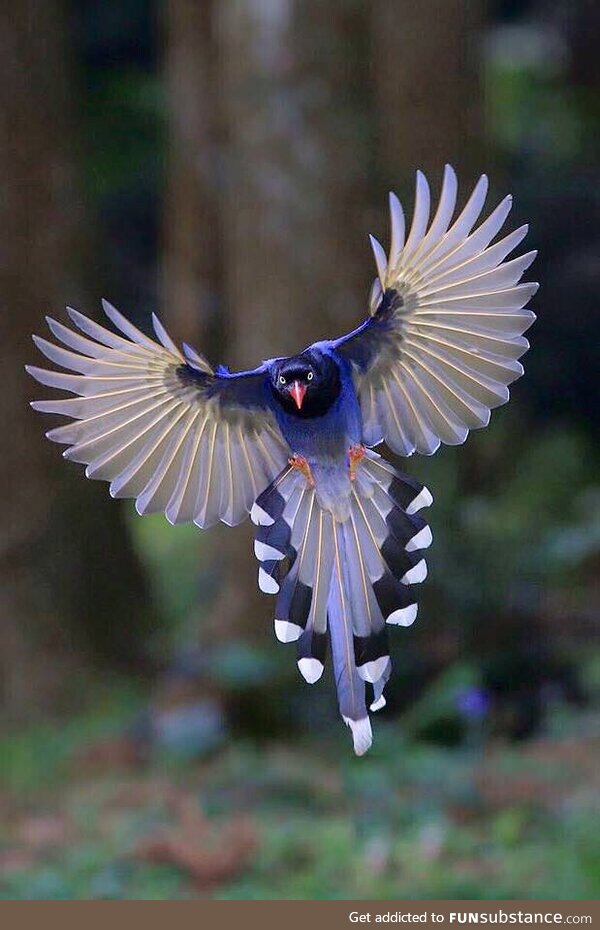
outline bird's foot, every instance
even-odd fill
[[[352,445],[349,450],[350,474],[350,480],[354,482],[356,475],[356,470],[360,461],[364,458],[366,451],[365,445],[360,444]]]
[[[289,458],[290,466],[299,470],[305,477],[310,487],[314,487],[314,479],[308,461],[302,456],[295,453]]]

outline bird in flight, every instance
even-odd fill
[[[276,596],[275,633],[280,642],[296,642],[298,669],[310,685],[322,677],[327,647],[331,652],[340,713],[351,731],[355,753],[362,756],[373,742],[369,713],[385,705],[384,688],[391,671],[386,626],[410,626],[418,615],[414,588],[428,574],[423,554],[433,538],[421,510],[433,503],[430,492],[373,450],[383,442],[398,455],[433,454],[441,444],[463,444],[470,430],[487,426],[491,410],[509,400],[508,385],[524,372],[518,359],[529,348],[524,333],[536,317],[526,306],[539,285],[519,281],[537,253],[508,258],[528,233],[525,225],[497,240],[512,205],[508,196],[478,226],[489,184],[483,175],[455,220],[457,181],[453,169],[446,165],[438,207],[430,221],[430,190],[423,173],[417,173],[414,213],[408,235],[399,199],[390,194],[391,234],[389,253],[371,236],[377,275],[370,294],[368,318],[356,329],[340,338],[315,343],[294,356],[268,359],[252,370],[232,373],[222,365],[214,368],[188,344],[179,349],[154,315],[155,341],[140,331],[105,300],[103,308],[117,332],[69,308],[73,330],[48,317],[49,330],[62,346],[34,336],[39,351],[69,373],[29,366],[27,370],[40,383],[75,396],[32,402],[34,410],[66,416],[71,422],[47,432],[48,439],[65,445],[64,458],[86,464],[86,477],[110,481],[110,496],[135,498],[138,514],[164,512],[170,523],[239,524],[249,513],[256,527],[255,550],[260,590]]]

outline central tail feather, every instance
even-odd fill
[[[259,585],[264,592],[277,594],[275,633],[281,642],[297,642],[298,666],[305,680],[312,684],[322,676],[328,639],[330,643],[340,713],[352,732],[355,752],[360,756],[367,751],[373,738],[366,703],[366,687],[372,688],[371,712],[385,706],[384,688],[391,674],[386,624],[409,626],[417,616],[417,605],[411,586],[425,579],[427,572],[422,552],[432,541],[430,529],[417,511],[431,504],[432,498],[426,488],[396,470],[370,449],[357,469],[346,519],[339,521],[318,503],[316,492],[297,469],[286,467],[256,502],[250,515],[257,526],[255,552],[260,562]]]
[[[361,617],[353,598],[353,579],[346,544],[345,524],[337,523],[334,528],[335,563],[331,580],[328,604],[328,619],[334,671],[339,707],[343,720],[352,730],[354,748],[357,755],[363,755],[372,743],[372,731],[366,708],[366,692],[364,676],[360,674],[356,653],[356,620],[368,623],[368,617]]]

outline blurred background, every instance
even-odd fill
[[[597,282],[600,210],[598,5],[589,0],[282,0],[17,0],[0,6],[0,263],[3,456],[0,519],[1,821],[0,886],[6,898],[595,898],[600,894],[598,750],[600,504]],[[424,168],[437,194],[445,161],[457,167],[463,200],[482,170],[491,175],[491,201],[515,194],[511,228],[530,222],[528,246],[540,249],[533,276],[541,282],[526,374],[485,432],[472,434],[466,445],[405,463],[434,493],[432,546],[417,626],[392,636],[395,668],[387,708],[374,719],[375,743],[368,757],[356,760],[329,679],[310,689],[296,674],[295,655],[273,641],[273,602],[257,592],[249,529],[170,527],[164,518],[139,518],[42,438],[51,421],[32,414],[26,401],[41,395],[21,367],[38,359],[29,338],[68,302],[95,316],[104,295],[144,329],[155,309],[175,339],[199,346],[213,361],[244,366],[342,332],[361,321],[373,270],[366,233],[387,239],[387,190],[394,189],[411,210],[415,168]]]

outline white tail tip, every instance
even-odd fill
[[[368,716],[358,720],[354,720],[347,717],[343,717],[344,722],[349,726],[352,732],[354,751],[357,756],[363,756],[368,750],[372,743],[372,732],[370,720]]]
[[[430,527],[426,525],[414,536],[408,542],[405,547],[408,552],[429,548],[433,540],[432,533]]]
[[[358,673],[363,680],[368,682],[373,683],[379,680],[387,667],[390,660],[389,656],[385,655],[357,667]]]
[[[261,562],[270,561],[281,561],[284,557],[284,553],[281,552],[273,547],[258,540],[255,540],[254,545],[254,550],[256,558]]]
[[[386,699],[383,694],[379,698],[370,705],[370,711],[375,712],[386,706]]]
[[[319,680],[323,674],[324,668],[323,664],[317,659],[310,657],[305,657],[298,660],[298,667],[300,672],[308,684],[313,684]]]
[[[269,526],[274,523],[274,519],[255,502],[252,507],[250,514],[252,522],[256,525]]]
[[[406,627],[410,626],[415,621],[418,611],[418,605],[415,603],[404,608],[398,609],[387,617],[386,622],[393,625],[398,625]]]
[[[258,584],[261,591],[268,594],[276,594],[279,590],[279,585],[275,579],[264,571],[265,570],[260,566],[258,574]]]
[[[417,564],[407,571],[401,579],[401,583],[408,585],[420,583],[424,581],[427,576],[427,565],[425,559],[421,559]]]
[[[425,486],[411,502],[406,509],[407,514],[411,515],[423,508],[431,506],[433,502],[433,497],[430,492]]]
[[[276,638],[283,643],[288,643],[297,641],[301,635],[303,631],[301,627],[288,621],[275,619],[274,626]]]

